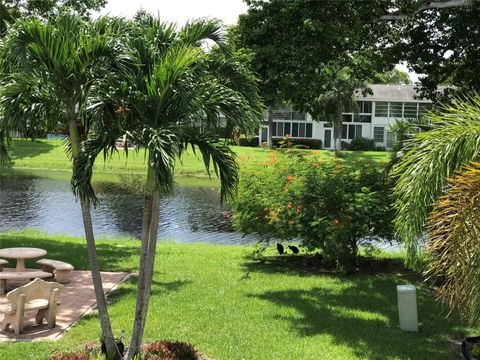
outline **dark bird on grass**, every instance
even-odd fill
[[[281,255],[285,254],[285,250],[283,245],[279,243],[276,244],[278,245],[276,245],[278,253]]]
[[[298,247],[291,245],[288,246],[288,247],[294,254],[298,254],[299,252],[299,251]]]

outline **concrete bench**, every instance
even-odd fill
[[[7,280],[29,280],[39,278],[47,278],[52,277],[52,273],[41,271],[28,271],[22,272],[6,271],[4,272],[0,272],[0,294],[5,294],[6,290],[6,284]]]
[[[3,270],[4,265],[7,265],[8,263],[8,261],[3,259],[0,259],[0,272],[4,271]]]
[[[73,272],[74,268],[71,264],[62,261],[49,259],[42,259],[37,261],[37,264],[41,265],[43,271],[48,272],[55,275],[56,280],[61,284],[65,284],[70,282],[71,273]]]
[[[32,310],[38,310],[35,320],[37,324],[42,324],[44,318],[47,319],[49,327],[52,328],[55,326],[56,318],[56,310],[59,293],[64,288],[60,284],[52,282],[46,282],[40,279],[36,279],[28,284],[11,291],[6,296],[10,303],[4,305],[0,305],[0,313],[6,314],[0,326],[3,331],[7,330],[10,325],[12,325],[16,334],[20,334],[23,332],[25,311]]]

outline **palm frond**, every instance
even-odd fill
[[[189,145],[195,154],[197,150],[201,153],[205,168],[210,175],[212,165],[216,176],[220,178],[221,184],[221,198],[222,202],[235,198],[238,189],[239,167],[236,158],[236,153],[223,143],[220,143],[216,137],[210,134],[201,134],[193,129],[184,128],[182,132],[182,153],[186,150]]]
[[[394,189],[395,203],[397,214],[395,221],[398,235],[405,242],[409,254],[408,263],[414,267],[419,248],[419,244],[424,232],[424,224],[435,200],[442,192],[446,183],[446,179],[462,166],[478,157],[480,150],[480,95],[474,94],[465,101],[458,100],[453,104],[443,105],[438,113],[430,113],[425,117],[431,123],[431,130],[418,134],[412,139],[406,142],[402,155],[393,170],[393,175],[397,181]]]

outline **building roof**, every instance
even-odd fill
[[[372,84],[367,86],[373,91],[373,95],[368,95],[364,97],[361,93],[358,97],[360,99],[366,99],[376,101],[376,100],[383,101],[424,101],[429,101],[423,98],[419,98],[416,90],[414,85],[392,85],[376,84]]]

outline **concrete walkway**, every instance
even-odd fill
[[[56,325],[53,329],[49,329],[45,322],[41,325],[35,325],[35,311],[30,311],[25,313],[25,324],[24,333],[20,335],[16,335],[11,327],[6,331],[0,331],[0,342],[19,341],[28,341],[48,339],[51,340],[58,340],[68,328],[72,326],[81,316],[95,308],[96,302],[90,271],[73,271],[70,284],[65,284],[65,287],[59,297],[60,304],[58,307]],[[120,283],[126,280],[131,274],[123,272],[101,272],[104,290],[106,294],[111,291]],[[26,283],[12,282],[7,282],[7,291]],[[8,302],[5,295],[0,295],[0,305]],[[0,313],[0,322],[4,316]],[[4,271],[9,271],[9,269],[4,269]]]

